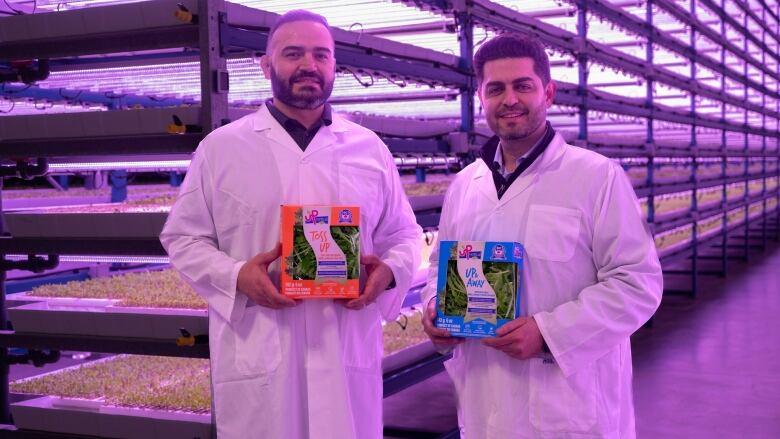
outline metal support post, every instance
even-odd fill
[[[416,168],[415,171],[416,178],[416,182],[420,183],[424,183],[426,179],[426,172],[425,168]]]
[[[728,252],[727,248],[728,238],[728,222],[727,209],[724,210],[722,217],[723,229],[721,246],[721,269],[724,273],[724,276],[728,276]],[[722,178],[726,180],[728,150],[727,145],[727,131],[722,129],[721,160]],[[722,202],[724,206],[728,205],[727,185],[723,182],[722,187]],[[725,45],[721,44],[720,57],[721,64],[725,66],[726,56],[726,52]],[[726,121],[726,103],[721,101],[721,120]],[[721,93],[726,94],[726,80],[725,75],[721,75]],[[726,36],[725,22],[721,21],[720,27],[721,35]],[[725,7],[725,0],[721,0],[721,7]]]
[[[199,28],[200,79],[201,87],[201,124],[204,136],[210,132],[228,122],[228,102],[229,80],[226,58],[222,52],[220,33],[220,25],[226,9],[225,0],[198,0]],[[214,418],[215,411],[212,400],[212,433],[216,438],[216,430]]]
[[[69,176],[67,175],[61,175],[57,177],[57,181],[60,186],[62,189],[67,191],[69,188]]]
[[[761,158],[762,168],[762,189],[761,194],[763,199],[762,204],[762,213],[761,218],[762,230],[761,235],[763,248],[766,249],[768,244],[767,233],[767,222],[768,222],[766,193],[767,193],[767,178],[766,174],[767,168],[767,140],[766,136],[762,136],[762,154]],[[766,47],[766,29],[762,28],[761,37],[761,41]],[[767,126],[766,115],[762,113],[762,129],[766,130]],[[766,73],[762,70],[761,77],[762,86],[766,87]],[[762,92],[761,97],[762,107],[766,109],[766,94]],[[762,21],[766,24],[766,9],[762,8],[761,13]],[[766,65],[766,51],[762,50],[762,65]]]
[[[691,286],[691,297],[697,296],[698,276],[698,254],[699,250],[698,233],[698,221],[697,191],[698,174],[697,163],[698,155],[695,151],[698,149],[696,127],[696,94],[691,92],[690,99],[690,111],[694,122],[691,126],[691,143],[690,147],[692,151],[692,194],[691,209],[694,214],[694,221],[692,227]],[[692,26],[690,30],[690,45],[694,54],[696,51],[696,28]],[[692,82],[696,83],[696,59],[694,55],[691,59],[690,73]],[[690,7],[691,16],[696,17],[696,0],[691,0]]]
[[[472,15],[470,2],[465,2],[461,6],[460,10],[456,11],[455,16],[458,30],[458,34],[460,53],[460,63],[463,70],[469,73],[473,71],[474,37],[473,39],[474,21]],[[473,76],[465,86],[460,89],[461,111],[461,125],[460,130],[469,134],[469,144],[473,143],[474,139],[472,134],[474,129],[475,107],[474,95],[476,91],[477,85]]]
[[[170,172],[169,175],[169,183],[171,187],[180,187],[183,181],[184,175],[184,174],[176,172]]]
[[[654,133],[654,120],[653,116],[654,102],[654,82],[652,78],[648,78],[646,85],[646,105],[650,112],[650,117],[647,118],[647,123],[646,146],[652,149],[653,153],[649,155],[647,165],[647,182],[650,190],[647,199],[648,212],[647,221],[652,224],[655,220],[654,216],[655,212],[654,201],[655,197],[654,182],[654,166],[655,162]],[[654,58],[652,33],[647,39],[646,57],[647,65],[652,66]],[[653,0],[648,0],[646,4],[646,21],[649,28],[653,28],[653,15],[652,10],[653,4]]]
[[[10,368],[8,360],[8,349],[5,347],[0,347],[0,424],[11,424],[10,412],[9,391],[9,372]],[[0,268],[0,329],[5,330],[8,324],[7,320],[6,303],[6,271]],[[0,236],[5,235],[5,228],[4,219],[2,213],[2,202],[3,180],[0,176]],[[0,254],[0,260],[4,260],[5,255]]]
[[[587,144],[588,134],[588,101],[587,97],[588,77],[588,58],[585,52],[587,37],[588,26],[587,21],[587,0],[582,0],[577,3],[578,9],[578,35],[580,43],[579,47],[580,49],[576,56],[578,64],[578,94],[581,100],[579,115],[579,132],[578,139],[583,144]]]
[[[745,261],[749,260],[750,247],[749,238],[749,205],[747,202],[744,207],[745,211],[744,244],[743,256]],[[749,158],[745,157],[743,173],[746,197],[749,200],[748,172]],[[743,50],[746,57],[749,56],[748,47],[748,40],[746,35],[742,35],[743,46]],[[746,154],[749,150],[749,134],[745,131],[744,138],[744,146],[743,150]],[[747,60],[743,60],[743,76],[748,79],[748,65]],[[744,98],[745,102],[749,102],[749,90],[746,83],[744,86]],[[747,108],[744,111],[744,125],[747,129],[749,122],[749,116]],[[743,25],[746,29],[748,25],[748,17],[746,13],[743,18]]]
[[[128,180],[128,172],[125,170],[112,170],[109,174],[109,183],[111,186],[111,203],[127,201],[128,192],[127,188]]]
[[[204,135],[219,127],[228,121],[228,100],[229,80],[226,59],[221,49],[219,26],[225,11],[225,0],[198,0],[199,28],[201,100],[202,117],[201,123]]]

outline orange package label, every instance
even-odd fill
[[[282,254],[281,279],[281,294],[297,299],[312,298],[357,298],[359,294],[360,258],[359,223],[359,208],[346,206],[283,205],[281,210]]]

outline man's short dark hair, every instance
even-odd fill
[[[291,10],[279,17],[273,25],[270,30],[268,38],[268,47],[270,47],[274,35],[278,28],[285,24],[298,21],[308,21],[322,24],[328,31],[331,35],[331,39],[333,35],[327,20],[324,16],[305,10]]]
[[[481,84],[484,77],[484,67],[487,62],[499,59],[512,58],[532,58],[534,65],[534,71],[541,79],[545,86],[551,79],[549,60],[543,45],[535,38],[524,35],[512,33],[503,33],[483,43],[476,52],[473,59],[473,64],[478,84]]]

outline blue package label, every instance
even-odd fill
[[[448,330],[453,336],[466,337],[486,337],[495,336],[496,329],[506,323],[520,317],[520,300],[524,251],[523,247],[520,243],[505,242],[456,241],[441,241],[438,271],[436,326]]]

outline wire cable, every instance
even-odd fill
[[[348,67],[345,66],[341,68],[343,69],[352,74],[352,75],[356,80],[360,84],[365,87],[369,87],[373,85],[374,85],[375,81],[374,77],[372,74],[365,72],[365,73],[370,79],[370,84],[369,82],[365,82],[359,77],[355,71]]]
[[[63,94],[63,92],[64,88],[59,88],[58,93],[62,98],[69,102],[74,102],[79,98],[83,91],[84,90],[78,90],[78,91],[74,96],[70,97]]]
[[[7,0],[3,0],[3,1],[7,8],[11,11],[16,15],[24,15],[25,13],[23,11],[15,9],[11,6]]]
[[[8,110],[4,110],[0,109],[0,113],[4,114],[8,114],[12,112],[14,110],[16,101],[11,100],[11,105],[9,109]]]
[[[4,90],[6,93],[11,94],[17,94],[25,91],[29,89],[32,85],[33,84],[27,84],[25,87],[18,90]]]
[[[17,15],[29,15],[25,12],[21,10],[14,9],[7,0],[3,0],[4,3],[9,10],[13,12]],[[32,12],[28,13],[31,14],[35,14],[37,9],[37,0],[33,1],[33,8]],[[8,14],[10,15],[14,15],[14,14]]]

